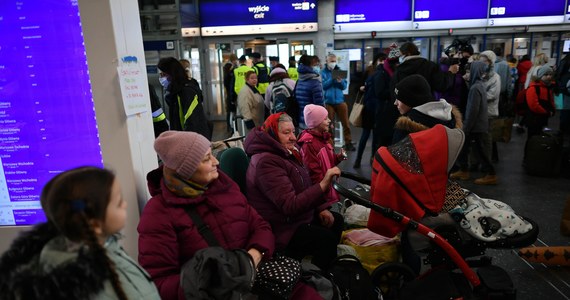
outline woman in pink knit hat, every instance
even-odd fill
[[[148,186],[152,197],[145,206],[138,225],[139,239],[139,262],[151,276],[159,291],[161,298],[173,300],[180,299],[192,299],[206,299],[199,297],[200,293],[213,293],[226,296],[247,293],[252,284],[244,272],[219,272],[213,275],[220,278],[204,279],[206,275],[188,276],[181,282],[181,272],[190,271],[186,268],[200,250],[213,246],[194,217],[189,216],[192,211],[200,217],[219,246],[226,250],[243,249],[250,256],[253,264],[258,265],[262,258],[268,259],[272,256],[275,240],[270,225],[251,207],[235,182],[218,169],[218,160],[212,155],[210,142],[203,136],[195,132],[179,131],[166,131],[155,140],[154,148],[164,164],[147,175]],[[199,277],[203,278],[202,283],[224,281],[226,287],[231,282],[231,289],[219,285],[196,288],[184,284],[190,279],[199,282]],[[208,299],[221,299],[211,295]]]

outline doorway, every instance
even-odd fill
[[[279,63],[283,64],[286,68],[289,66],[289,57],[294,56],[297,61],[302,54],[314,55],[314,45],[312,40],[308,40],[290,41],[286,38],[267,39],[263,38],[254,38],[249,40],[220,40],[207,43],[207,47],[204,64],[205,68],[204,80],[205,84],[202,87],[207,102],[204,105],[210,120],[220,121],[226,119],[226,106],[225,104],[227,92],[224,87],[223,81],[224,77],[223,70],[224,65],[229,62],[230,55],[235,54],[238,58],[242,55],[246,55],[256,52],[260,53],[265,64],[269,66],[269,56],[278,57]],[[252,66],[252,60],[248,58],[246,64]]]

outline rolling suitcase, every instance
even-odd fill
[[[531,136],[527,141],[525,146],[524,161],[523,163],[525,171],[530,175],[549,177],[554,177],[560,174],[562,158],[562,136],[560,132],[552,130],[545,130],[539,135]]]

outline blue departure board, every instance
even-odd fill
[[[354,32],[377,31],[411,30],[412,12],[412,0],[395,0],[391,1],[383,0],[335,0],[335,32]]]
[[[247,1],[243,0],[239,1],[215,0],[201,0],[199,3],[199,11],[202,36],[241,35],[247,34],[268,33],[305,32],[314,32],[318,30],[318,13],[316,0],[268,0],[259,2],[255,1]]]
[[[526,25],[549,24],[555,24],[564,22],[564,16],[567,11],[566,4],[566,0],[551,0],[536,2],[538,1],[524,0],[490,0],[488,26],[515,26]]]
[[[0,107],[0,225],[31,225],[46,219],[39,202],[42,186],[55,175],[65,170],[84,165],[103,166],[88,69],[77,0],[2,0],[0,4]]]
[[[451,2],[446,0],[414,0],[413,25],[414,29],[441,29],[458,28],[481,27],[485,27],[487,23],[488,0],[464,0]]]

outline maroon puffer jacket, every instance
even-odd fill
[[[150,274],[158,289],[162,299],[185,299],[180,284],[180,274],[181,266],[193,256],[195,252],[208,246],[185,210],[189,205],[195,206],[202,219],[210,228],[222,247],[229,249],[246,249],[254,248],[265,254],[266,259],[272,255],[274,248],[274,238],[269,225],[248,203],[236,184],[226,175],[219,170],[219,178],[211,183],[203,194],[195,198],[182,198],[175,195],[166,188],[162,179],[162,167],[147,174],[148,186],[152,197],[146,205],[142,213],[138,227],[139,237],[139,262]]]
[[[282,250],[287,245],[293,234],[300,225],[311,223],[317,213],[316,208],[325,203],[322,191],[318,183],[312,184],[308,171],[299,163],[289,151],[267,133],[257,127],[249,133],[244,143],[245,151],[251,158],[246,178],[247,188],[247,197],[252,206],[258,211],[261,216],[271,224],[276,241],[276,250]]]

